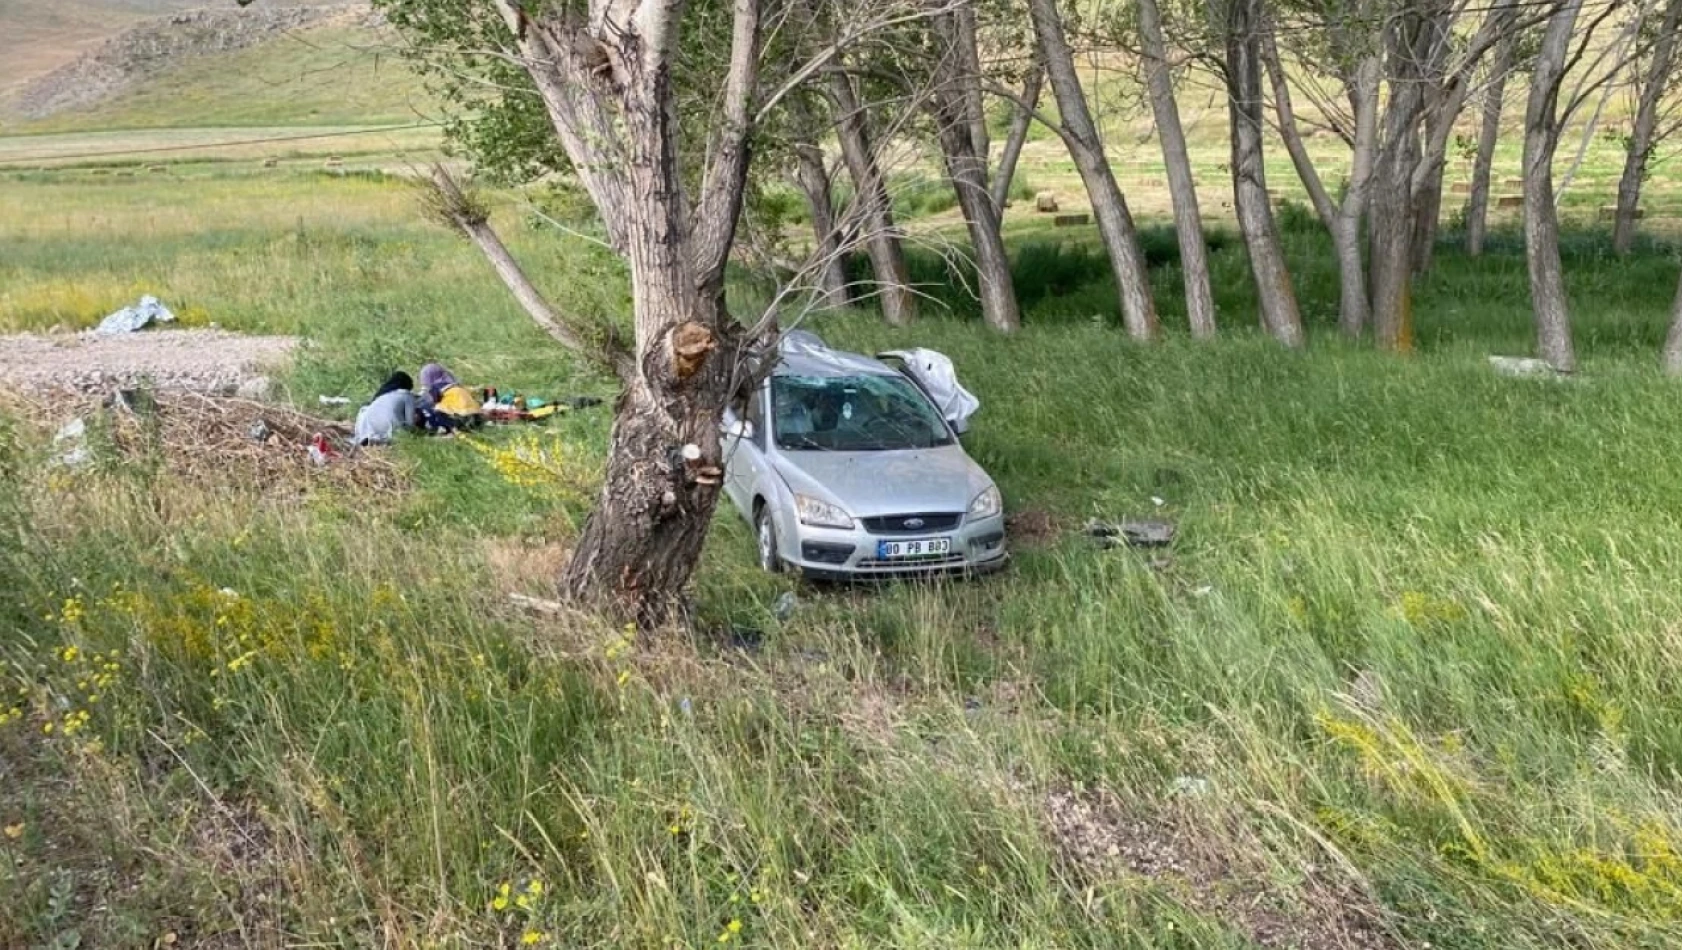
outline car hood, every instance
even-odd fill
[[[796,492],[810,494],[838,504],[857,517],[915,513],[966,512],[972,500],[992,484],[991,480],[958,444],[930,449],[860,452],[782,451],[776,463],[780,474]]]

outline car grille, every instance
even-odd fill
[[[919,571],[924,569],[951,566],[963,566],[967,561],[962,555],[952,554],[882,560],[874,559],[860,559],[856,564],[857,568],[863,570],[881,570],[893,572],[904,571]]]
[[[954,530],[960,523],[963,515],[956,513],[922,513],[885,516],[861,519],[865,529],[873,535],[906,535],[935,533]]]

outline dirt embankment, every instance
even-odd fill
[[[83,56],[26,84],[15,99],[15,110],[25,118],[39,119],[64,111],[87,107],[117,94],[140,81],[160,74],[184,59],[248,48],[275,39],[291,31],[334,22],[365,22],[372,26],[383,20],[364,3],[347,4],[283,6],[254,5],[248,8],[198,10],[155,19],[124,31]]]

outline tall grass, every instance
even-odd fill
[[[933,260],[913,260],[947,307],[898,332],[859,312],[814,319],[811,329],[865,351],[911,342],[947,351],[984,403],[967,446],[1000,482],[1011,511],[1045,513],[1055,530],[1018,548],[1015,570],[991,582],[859,591],[798,588],[757,574],[746,529],[722,511],[696,583],[694,632],[640,644],[588,617],[530,619],[507,606],[507,590],[541,594],[599,467],[606,415],[578,413],[557,430],[564,474],[538,485],[495,464],[511,437],[399,445],[414,486],[405,497],[257,497],[119,464],[73,473],[49,468],[48,430],[15,419],[0,430],[0,573],[13,586],[0,603],[0,756],[15,769],[0,786],[0,944],[145,945],[162,934],[250,943],[584,946],[1241,947],[1261,937],[1241,907],[1272,907],[1299,940],[1320,932],[1329,893],[1405,946],[1665,946],[1677,942],[1682,872],[1674,775],[1682,765],[1682,716],[1674,699],[1682,555],[1672,386],[1653,365],[1676,265],[1661,247],[1615,262],[1592,234],[1566,244],[1585,372],[1571,384],[1496,378],[1482,356],[1528,347],[1521,250],[1502,241],[1480,262],[1444,251],[1418,290],[1421,354],[1397,359],[1334,341],[1336,274],[1323,240],[1298,229],[1287,244],[1314,345],[1286,354],[1253,330],[1242,247],[1214,242],[1222,341],[1134,346],[1118,332],[1107,267],[1079,238],[1027,235],[1014,247],[1026,328],[1010,340],[980,332],[972,306]],[[373,386],[382,370],[438,355],[486,382],[601,392],[509,309],[466,249],[403,221],[384,184],[316,183],[347,204],[345,225],[306,219],[301,237],[260,237],[233,225],[159,238],[205,266],[175,272],[196,303],[233,326],[304,331],[321,342],[288,380],[296,396]],[[5,261],[34,282],[147,269],[150,254],[73,222]],[[543,234],[519,236],[539,278],[570,303],[617,319],[624,302],[614,264]],[[1169,551],[1103,551],[1078,534],[1083,519],[1169,516],[1181,533]],[[1167,320],[1179,311],[1171,235],[1154,231],[1153,279]],[[1121,803],[1085,826],[1060,818],[1052,793],[1100,797]],[[254,246],[275,250],[263,271],[238,270]],[[1117,840],[1119,868],[1080,855]],[[785,622],[769,606],[788,588],[800,602]]]

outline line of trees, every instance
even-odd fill
[[[377,0],[454,110],[450,133],[484,172],[519,182],[559,175],[583,190],[600,215],[602,239],[629,263],[635,326],[629,336],[568,313],[539,291],[497,236],[472,190],[438,170],[433,210],[478,245],[520,304],[559,341],[622,381],[602,494],[563,579],[569,594],[653,628],[674,616],[717,502],[722,461],[718,421],[794,304],[817,309],[873,297],[889,324],[913,323],[920,300],[906,269],[906,231],[895,221],[891,171],[900,152],[914,148],[946,174],[967,232],[981,314],[992,331],[1012,333],[1021,323],[1001,227],[1017,159],[1035,123],[1058,138],[1077,169],[1113,270],[1124,331],[1143,342],[1162,332],[1137,231],[1079,67],[1088,55],[1137,72],[1162,151],[1178,235],[1190,333],[1201,339],[1217,334],[1198,195],[1175,94],[1187,82],[1208,82],[1225,94],[1229,126],[1231,193],[1265,331],[1287,347],[1302,347],[1305,334],[1267,177],[1266,148],[1282,146],[1337,254],[1341,333],[1402,353],[1413,346],[1412,284],[1432,266],[1451,152],[1471,158],[1473,178],[1463,211],[1468,253],[1483,251],[1494,164],[1510,91],[1522,89],[1523,227],[1540,355],[1564,372],[1576,365],[1560,261],[1555,164],[1566,128],[1599,119],[1612,89],[1626,90],[1634,107],[1613,225],[1617,253],[1633,248],[1642,184],[1677,120],[1675,66],[1682,0],[1094,0],[554,0]],[[756,194],[767,181],[792,183],[809,210],[811,251],[765,313],[745,315],[730,308],[725,277]],[[1664,363],[1682,373],[1682,285]],[[1326,137],[1340,146],[1334,162],[1308,145]],[[868,265],[868,279],[849,280],[848,257]]]

